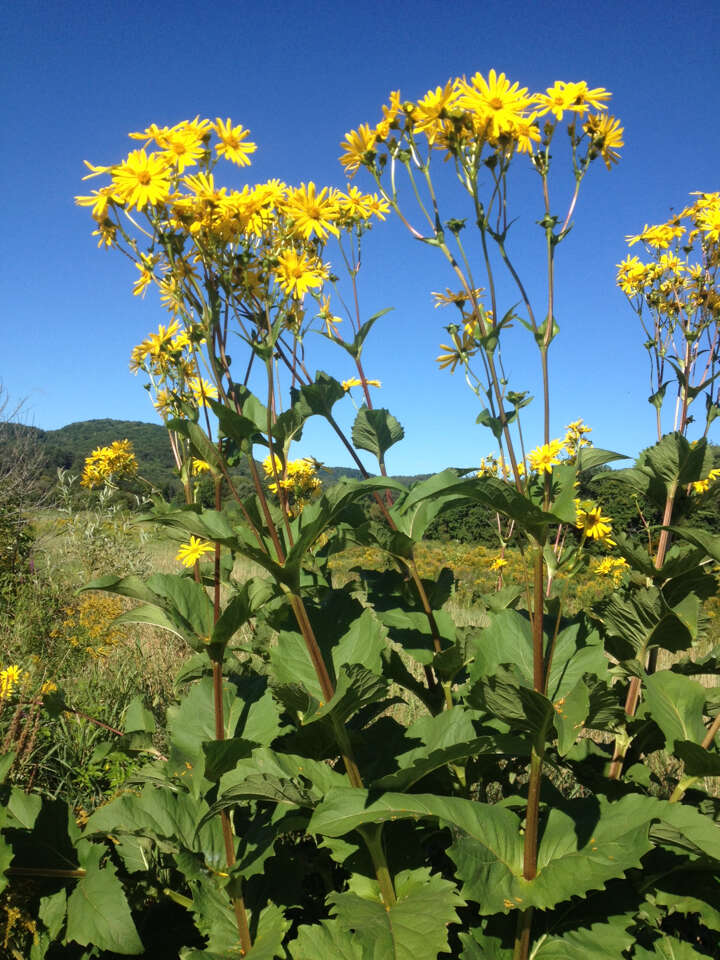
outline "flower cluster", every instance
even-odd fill
[[[542,93],[534,93],[491,68],[486,78],[479,72],[470,78],[458,77],[433,90],[417,101],[403,101],[399,91],[391,92],[389,104],[382,107],[382,118],[374,127],[364,124],[346,134],[340,162],[351,177],[362,165],[376,171],[386,164],[388,157],[404,160],[401,150],[417,150],[421,136],[430,151],[439,151],[476,169],[484,150],[490,155],[497,154],[505,157],[514,152],[529,154],[534,159],[537,149],[548,145],[557,125],[564,119],[568,120],[574,153],[584,144],[585,154],[580,163],[586,165],[597,156],[601,156],[608,168],[619,159],[618,149],[623,146],[623,130],[618,120],[606,113],[610,93],[602,88],[589,88],[585,81],[569,82],[559,81]]]
[[[297,512],[313,497],[319,494],[322,483],[316,472],[316,462],[311,458],[304,458],[287,462],[284,466],[277,454],[266,457],[263,463],[263,469],[266,477],[270,480],[268,487],[273,494],[290,498]]]
[[[720,307],[720,296],[716,288],[717,272],[720,265],[720,193],[700,193],[696,201],[664,223],[651,226],[646,225],[640,234],[626,238],[629,246],[642,243],[650,259],[642,260],[636,255],[630,255],[618,265],[617,284],[630,299],[639,298],[651,309],[675,318],[685,314],[692,316],[702,310],[717,311]]]
[[[64,617],[61,626],[52,631],[51,636],[55,639],[65,640],[69,645],[96,659],[107,656],[110,652],[125,636],[124,631],[113,623],[123,612],[125,603],[118,597],[95,593],[82,594],[64,609]],[[46,685],[41,693],[51,692],[51,685]]]
[[[720,479],[720,469],[716,468],[710,471],[707,477],[701,480],[691,483],[690,486],[691,492],[698,494],[703,494],[709,491]]]
[[[657,407],[658,439],[661,434],[660,411],[671,367],[676,375],[680,401],[673,428],[683,431],[687,423],[687,408],[703,387],[707,387],[708,414],[713,406],[714,365],[717,361],[720,309],[720,192],[692,194],[698,199],[663,223],[645,227],[640,234],[626,238],[630,247],[642,243],[646,256],[629,255],[618,265],[617,282],[638,315],[647,337],[645,345],[651,356],[651,402]]]
[[[121,441],[115,441],[109,446],[96,448],[86,459],[81,479],[81,485],[90,488],[100,487],[106,484],[113,485],[121,478],[131,478],[137,475],[138,467],[131,441],[126,439]]]
[[[213,383],[201,376],[199,365],[203,358],[199,348],[205,342],[197,324],[182,329],[178,320],[174,319],[167,327],[160,325],[157,333],[151,334],[132,350],[130,368],[135,373],[141,370],[148,375],[154,394],[154,405],[164,419],[184,416],[186,404],[196,408],[207,406],[207,399],[217,399],[218,392]]]
[[[593,571],[598,575],[611,577],[615,586],[619,585],[624,572],[629,569],[629,565],[625,559],[620,557],[605,557],[596,563]]]

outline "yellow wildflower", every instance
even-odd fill
[[[204,554],[214,551],[214,544],[202,540],[191,535],[190,540],[188,544],[182,544],[176,556],[176,561],[180,562],[187,567],[191,567],[202,558]]]
[[[541,473],[551,473],[553,466],[560,463],[560,455],[563,451],[565,446],[563,440],[555,439],[548,444],[544,444],[528,454],[528,461],[531,469],[536,470]]]

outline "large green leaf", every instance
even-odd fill
[[[510,905],[547,909],[559,902],[599,888],[639,864],[642,856],[653,847],[648,835],[651,821],[661,815],[669,804],[639,795],[630,795],[610,804],[605,799],[569,801],[565,810],[553,809],[542,831],[538,854],[538,874],[531,882],[523,878],[523,845],[518,817],[508,809],[462,799],[419,794],[386,794],[371,802],[368,791],[346,788],[332,789],[314,812],[307,830],[329,836],[341,836],[363,824],[406,818],[434,818],[455,828],[455,840],[447,852],[456,864],[462,895],[476,901],[483,915],[506,911]]]
[[[720,536],[701,529],[672,526],[669,528],[674,535],[691,543],[703,549],[708,556],[712,557],[715,561],[720,562]]]
[[[685,774],[690,776],[705,777],[720,777],[720,754],[704,748],[700,743],[684,740],[674,740],[674,752],[677,757],[684,762]]]
[[[420,740],[422,745],[398,754],[394,759],[398,769],[383,776],[372,784],[372,789],[396,792],[407,790],[430,772],[448,764],[460,763],[472,757],[528,756],[529,745],[520,738],[502,734],[477,737],[471,717],[472,711],[457,705],[434,716],[423,717],[411,725],[406,732],[406,740],[412,743]]]
[[[129,792],[121,794],[93,812],[88,821],[85,831],[86,835],[99,834],[117,836],[124,833],[147,837],[155,841],[171,842],[173,847],[181,846],[189,850],[202,854],[208,865],[214,869],[221,869],[224,862],[225,851],[219,822],[209,822],[198,829],[209,808],[205,800],[180,791],[145,784],[139,794]]]
[[[362,948],[362,960],[436,960],[438,954],[447,949],[448,935],[447,926],[458,920],[456,909],[465,905],[454,884],[438,875],[432,877],[428,868],[398,872],[394,880],[397,902],[388,908],[380,897],[376,882],[361,876],[351,877],[348,893],[332,893],[327,899],[333,905],[341,927],[352,931]]]
[[[123,955],[136,955],[142,953],[144,948],[138,936],[122,886],[116,876],[114,867],[111,863],[101,869],[99,865],[104,849],[98,846],[91,846],[83,863],[86,874],[78,882],[67,902],[67,918],[66,941],[73,941],[83,946],[89,945]]]
[[[370,409],[363,405],[358,411],[352,430],[352,442],[358,448],[373,453],[378,459],[380,463],[384,463],[384,456],[387,450],[404,437],[404,430],[398,420],[386,409],[380,408]]]
[[[636,941],[635,935],[627,930],[634,918],[630,915],[625,917],[613,918],[608,922],[600,922],[570,930],[561,935],[550,935],[542,940],[532,954],[534,960],[570,960],[576,958],[584,960],[623,960],[625,953]]]
[[[322,920],[319,924],[305,925],[298,927],[297,939],[291,942],[289,949],[292,960],[320,960],[324,958],[335,960],[364,960],[362,948],[360,942],[352,932],[343,928],[337,919]]]
[[[635,946],[634,960],[702,960],[708,956],[705,952],[700,953],[693,949],[687,942],[683,942],[673,937],[663,936],[653,944],[653,951],[640,946]]]
[[[557,746],[559,755],[565,757],[580,735],[590,710],[590,697],[588,688],[583,680],[579,680],[574,687],[554,704],[555,713],[554,722],[558,740]]]
[[[370,608],[366,608],[358,618],[352,622],[349,629],[332,650],[332,656],[336,674],[339,674],[341,666],[345,664],[359,664],[374,673],[382,674],[382,654],[387,645],[387,631]]]
[[[703,721],[703,712],[705,700],[705,690],[698,682],[680,674],[668,670],[657,672],[645,680],[645,698],[650,714],[662,731],[666,739],[667,749],[672,753],[675,740],[689,740],[700,744],[704,738],[706,731]]]
[[[662,802],[657,816],[660,822],[653,826],[651,833],[653,839],[680,849],[714,859],[720,863],[720,829],[714,821],[689,804]]]

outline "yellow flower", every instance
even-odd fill
[[[23,672],[19,666],[15,665],[11,665],[4,670],[0,671],[0,701],[9,699],[13,692],[14,687],[19,683]]]
[[[602,508],[590,501],[584,501],[576,500],[576,527],[586,536],[594,539],[607,541],[612,531],[610,518],[602,515]]]
[[[307,184],[303,183],[289,195],[286,205],[287,214],[293,222],[296,230],[306,239],[310,239],[313,233],[324,241],[329,232],[338,237],[339,231],[334,222],[340,213],[334,189],[324,188],[317,194],[315,185],[312,181]]]
[[[342,381],[342,387],[347,393],[351,388],[361,386],[363,381],[359,378],[355,377]],[[374,379],[366,379],[365,382],[368,386],[373,386],[379,388],[381,387],[381,381]]]
[[[233,127],[229,118],[225,121],[218,117],[213,127],[221,142],[215,148],[219,156],[223,156],[232,162],[240,166],[250,165],[249,155],[257,150],[257,145],[252,142],[244,142],[250,131],[244,129],[241,125]]]
[[[545,444],[537,448],[528,455],[528,461],[531,469],[536,470],[541,473],[551,473],[553,466],[561,462],[559,456],[562,452],[564,448],[564,442],[558,439],[554,439],[549,444]]]
[[[503,557],[496,557],[490,565],[490,570],[495,571],[502,570],[503,567],[507,566],[509,561]]]
[[[309,258],[303,251],[299,254],[291,248],[279,253],[276,271],[276,277],[280,286],[285,293],[302,299],[308,291],[322,286],[326,273],[320,261],[314,258]]]
[[[202,558],[204,554],[214,551],[214,546],[213,544],[195,537],[191,535],[189,544],[182,544],[176,556],[176,561],[180,562],[187,567],[191,567]]]
[[[413,126],[417,132],[425,132],[429,142],[434,142],[436,135],[436,122],[451,105],[457,96],[453,81],[448,81],[444,88],[439,86],[434,90],[429,90],[425,97],[418,101],[412,116]]]
[[[209,121],[204,120],[200,123],[198,117],[193,122],[182,122],[169,129],[158,131],[159,135],[155,138],[158,145],[164,150],[173,166],[181,173],[189,166],[196,164],[204,149],[204,140],[208,133]]]
[[[143,298],[149,285],[150,286],[154,279],[154,273],[151,266],[141,263],[135,262],[135,266],[140,272],[140,276],[135,282],[133,286],[133,295],[141,295]]]
[[[482,135],[494,140],[503,135],[512,135],[517,122],[522,119],[534,100],[527,95],[527,88],[520,88],[517,82],[511,85],[504,73],[496,74],[495,70],[491,68],[487,80],[478,72],[472,77],[469,83],[463,78],[459,83],[459,95],[458,105],[473,114],[473,120],[476,131]]]
[[[551,111],[559,122],[562,118],[565,110],[580,114],[586,113],[589,107],[598,110],[606,109],[605,101],[610,99],[611,94],[603,88],[589,89],[585,81],[575,82],[557,81],[553,86],[547,89],[546,94],[536,94],[535,102],[540,106],[538,113],[541,117]]]
[[[706,493],[715,482],[720,479],[720,469],[717,468],[710,471],[707,477],[699,481],[694,482],[690,484],[691,490],[694,493],[701,494]]]
[[[207,398],[216,399],[218,395],[217,388],[204,378],[198,377],[193,377],[188,380],[187,386],[190,388],[195,403],[199,406],[207,406]]]
[[[390,104],[382,106],[383,120],[376,126],[375,133],[378,140],[385,140],[389,135],[390,129],[394,125],[401,108],[400,90],[390,92]]]
[[[156,205],[164,203],[170,195],[169,171],[167,159],[154,153],[147,155],[144,150],[131,151],[124,163],[112,169],[112,179],[114,191],[119,201],[139,210],[147,205]]]
[[[358,130],[352,130],[347,133],[344,141],[340,144],[345,152],[339,159],[347,174],[353,176],[364,162],[369,151],[373,149],[376,139],[376,135],[367,124],[361,124]]]
[[[193,457],[191,462],[192,472],[195,475],[211,471],[210,465],[207,461],[199,459]]]
[[[114,196],[112,186],[108,186],[92,192],[91,196],[75,196],[75,203],[80,206],[92,206],[92,216],[97,222],[102,224],[108,217],[110,212],[111,202],[119,200]]]
[[[594,147],[598,150],[608,169],[611,169],[612,164],[619,161],[618,149],[624,146],[623,136],[624,128],[620,125],[620,121],[610,115],[589,115],[584,126],[585,132],[591,137]]]
[[[627,236],[626,240],[629,246],[633,246],[636,242],[642,242],[655,249],[665,249],[669,247],[673,239],[680,237],[684,234],[685,229],[682,225],[669,223],[652,226],[646,224],[641,234],[633,236]]]

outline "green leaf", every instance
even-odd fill
[[[569,958],[582,958],[582,960],[623,960],[625,953],[636,941],[635,935],[626,931],[632,922],[632,916],[613,918],[608,922],[600,922],[570,930],[559,936],[552,935],[542,940],[538,948],[532,952],[533,960],[569,960]]]
[[[684,762],[685,774],[689,776],[706,777],[720,777],[720,754],[707,750],[699,743],[686,740],[675,740],[673,753]]]
[[[19,825],[26,829],[32,829],[40,812],[42,805],[42,798],[36,794],[29,794],[14,786],[11,791],[7,806],[8,813],[14,818],[7,824],[12,827]]]
[[[662,731],[666,739],[667,749],[672,753],[675,740],[689,740],[700,744],[704,738],[706,731],[703,721],[703,712],[705,700],[705,690],[699,683],[687,677],[668,670],[657,672],[645,680],[645,697],[650,714]]]
[[[362,948],[355,935],[341,926],[338,920],[322,920],[319,924],[299,926],[297,939],[291,942],[289,947],[292,960],[320,960],[324,958],[335,960],[364,960]]]
[[[143,732],[150,733],[154,733],[156,728],[155,719],[152,713],[145,707],[141,697],[135,697],[131,701],[126,710],[124,722],[124,729],[125,733]]]
[[[239,760],[250,757],[253,749],[256,745],[251,741],[241,738],[233,738],[226,740],[217,740],[205,742],[203,748],[206,760],[205,765],[205,776],[212,781],[217,781],[226,773],[234,768]]]
[[[694,807],[687,804],[664,802],[657,815],[662,823],[654,825],[651,834],[654,839],[712,858],[720,863],[720,831],[717,824]]]
[[[369,792],[346,787],[331,790],[315,810],[307,830],[329,836],[341,836],[362,825],[406,818],[435,818],[455,828],[455,839],[448,853],[457,866],[457,875],[464,883],[461,894],[477,902],[483,915],[507,911],[510,902],[524,909],[531,905],[545,910],[560,902],[602,887],[610,880],[639,865],[642,856],[653,847],[648,835],[651,821],[666,813],[669,803],[633,794],[611,803],[603,798],[568,801],[565,810],[552,809],[542,833],[538,853],[538,874],[532,882],[523,878],[523,847],[519,818],[508,809],[462,799],[420,794],[386,794],[371,802]],[[697,819],[682,825],[699,836]],[[712,830],[716,826],[698,814]]]
[[[708,556],[712,557],[715,561],[720,562],[720,536],[701,529],[671,526],[669,529],[674,535],[696,545],[704,550]]]
[[[220,617],[214,625],[210,638],[210,646],[221,651],[241,627],[254,617],[268,600],[275,596],[276,592],[274,585],[268,579],[257,577],[251,577],[238,588],[223,610]]]
[[[377,675],[382,674],[382,654],[387,645],[387,631],[377,618],[372,609],[368,608],[351,624],[349,629],[333,649],[332,654],[336,675],[343,664],[359,664]]]
[[[362,877],[351,877],[349,893],[331,894],[328,899],[333,905],[340,924],[345,930],[352,930],[363,949],[362,960],[436,960],[439,953],[447,949],[448,939],[447,925],[458,921],[457,908],[465,905],[453,883],[436,875],[431,877],[429,868],[401,871],[395,877],[396,903],[387,908],[380,897],[376,882]]]
[[[41,899],[38,910],[38,917],[47,929],[50,939],[53,940],[57,938],[63,926],[65,919],[67,907],[67,897],[66,890],[63,888],[55,893]]]
[[[318,371],[314,383],[305,384],[298,389],[293,387],[292,394],[293,403],[304,416],[319,415],[329,419],[332,415],[332,408],[336,402],[345,396],[345,391],[340,383],[335,379],[322,371]]]
[[[634,952],[634,960],[681,960],[701,960],[708,957],[706,953],[698,953],[688,943],[680,941],[673,937],[664,936],[653,944],[653,951],[648,950],[638,945]]]
[[[581,734],[590,709],[590,700],[588,686],[580,679],[574,687],[554,704],[555,713],[554,722],[558,738],[557,750],[561,757],[565,757]]]
[[[577,462],[577,469],[578,473],[601,466],[607,463],[621,459],[627,459],[629,458],[625,455],[591,446],[585,446],[578,449]]]
[[[359,410],[352,428],[352,441],[357,448],[372,452],[383,464],[385,452],[396,443],[403,439],[404,431],[401,425],[393,415],[385,408],[368,409],[364,404]]]
[[[101,869],[99,863],[103,849],[95,846],[85,866],[86,874],[77,884],[67,902],[67,918],[66,941],[74,941],[83,946],[91,945],[102,950],[108,950],[121,955],[137,955],[144,951],[143,945],[138,936],[122,886],[116,875],[114,866],[110,863]]]

